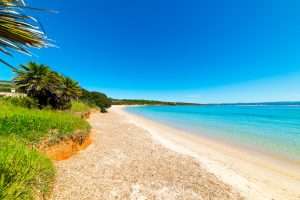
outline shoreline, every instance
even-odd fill
[[[143,128],[132,123],[130,119],[119,113],[112,108],[108,113],[94,113],[88,120],[94,132],[93,137],[93,143],[84,150],[69,159],[55,162],[57,172],[57,176],[51,200],[63,200],[67,199],[72,200],[84,199],[95,200],[104,199],[111,200],[122,199],[140,200],[153,199],[180,200],[184,199],[203,200],[241,200],[243,199],[237,190],[222,181],[213,174],[209,172],[198,162],[190,156],[184,155],[171,150],[153,139],[150,133]]]
[[[244,148],[190,133],[186,131],[179,130],[158,122],[150,120],[138,115],[130,113],[124,110],[125,106],[113,106],[110,110],[121,115],[130,122],[144,129],[150,133],[154,141],[158,142],[167,148],[180,154],[187,155],[195,159],[207,170],[221,180],[239,191],[244,198],[248,199],[296,199],[300,198],[300,167],[299,163],[292,163],[257,151]]]
[[[249,145],[241,144],[236,141],[233,141],[228,138],[222,138],[213,136],[209,136],[206,134],[200,134],[205,133],[205,129],[200,132],[193,130],[187,130],[181,127],[181,128],[173,126],[172,123],[165,122],[161,121],[157,121],[153,119],[148,118],[138,114],[133,113],[126,111],[126,107],[131,107],[137,105],[116,105],[122,109],[121,113],[134,117],[143,119],[143,121],[150,122],[156,125],[161,126],[168,128],[177,133],[178,133],[184,137],[187,137],[195,139],[201,139],[215,144],[215,143],[222,146],[226,146],[226,148],[230,147],[236,151],[242,151],[249,154],[254,154],[277,164],[289,165],[289,167],[296,168],[300,171],[300,161],[298,158],[297,160],[282,154],[277,154],[274,152],[261,148],[252,146],[254,145]],[[137,107],[141,107],[138,104]],[[146,104],[141,106],[147,106]]]

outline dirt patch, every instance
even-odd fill
[[[86,148],[92,143],[91,134],[90,134],[86,136],[74,136],[70,138],[62,140],[62,141],[57,144],[46,146],[40,147],[39,150],[45,154],[50,158],[57,161],[65,160],[69,158],[80,151]]]
[[[91,115],[92,114],[100,112],[99,111],[99,109],[94,108],[92,109],[88,110],[90,111],[84,112],[76,112],[75,114],[79,116],[83,119],[89,119]]]
[[[58,142],[53,144],[53,142],[48,140],[46,140],[40,143],[37,148],[41,152],[45,154],[50,158],[57,161],[65,160],[69,158],[80,151],[83,150],[89,146],[92,142],[91,136],[92,130],[89,134],[85,135],[79,134],[81,133],[76,133],[70,137],[68,138],[62,139],[62,140]],[[91,109],[91,110],[87,112],[83,112],[74,113],[77,115],[86,120],[90,118],[91,114],[99,112],[97,109]]]
[[[89,112],[87,112],[81,113],[81,118],[84,119],[89,119],[91,114],[90,110]]]

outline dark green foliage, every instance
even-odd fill
[[[198,104],[193,103],[175,102],[170,102],[162,101],[152,100],[134,99],[112,99],[112,104],[115,105],[200,105]]]
[[[52,162],[47,158],[43,156],[34,150],[30,149],[16,139],[12,137],[7,138],[3,137],[0,137],[0,199],[11,200],[31,200],[36,198],[34,197],[44,197],[48,196],[51,190],[52,184],[54,180],[55,172]]]
[[[0,92],[11,92],[11,88],[9,87],[4,87],[6,86],[2,87],[4,86],[0,86]]]
[[[53,98],[51,102],[50,100],[50,106],[51,104],[54,108],[63,110],[67,109],[70,109],[72,105],[72,100],[77,100],[82,94],[81,88],[80,87],[77,82],[68,77],[64,77],[58,74],[58,76],[60,76],[62,80],[61,87],[59,93],[58,98]]]
[[[95,105],[100,108],[101,112],[108,112],[105,110],[111,106],[111,101],[105,94],[98,92],[91,92],[83,89],[82,92],[82,97],[81,95],[80,100],[87,103],[91,105]]]
[[[22,65],[20,70],[17,71],[17,76],[15,79],[15,83],[17,87],[18,91],[24,93],[33,98],[37,100],[40,108],[46,107],[47,106],[54,102],[54,99],[57,99],[61,81],[61,78],[56,74],[50,70],[47,66],[43,65],[39,65],[35,63],[30,63],[27,65]]]
[[[19,92],[25,93],[30,97],[37,100],[39,108],[49,107],[49,106],[55,109],[60,109],[62,110],[71,108],[71,99],[77,99],[81,94],[81,90],[78,83],[69,78],[63,76],[51,70],[48,66],[36,64],[32,62],[26,65],[21,66],[21,69],[17,71],[17,76],[14,81]]]

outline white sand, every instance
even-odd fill
[[[171,143],[164,141],[163,145],[159,143],[151,137],[151,134],[140,126],[129,122],[129,119],[134,119],[123,115],[120,110],[113,108],[109,113],[105,114],[98,113],[92,114],[89,121],[93,129],[93,143],[85,150],[67,160],[56,162],[57,172],[57,176],[52,199],[55,200],[168,200],[238,200],[242,199],[239,193],[229,185],[222,182],[214,175],[206,170],[194,159],[188,155],[184,155],[171,150],[165,147],[170,147]],[[176,145],[176,150],[179,150]]]
[[[114,106],[110,111],[121,115],[136,126],[141,127],[149,132],[154,140],[169,149],[178,153],[190,156],[196,160],[208,171],[214,174],[221,180],[239,191],[242,196],[250,200],[300,200],[300,164],[287,161],[272,157],[268,155],[240,148],[217,141],[187,133],[167,126],[124,111],[123,106]]]

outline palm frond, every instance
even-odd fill
[[[25,5],[25,4],[24,0],[1,0],[0,2],[0,6],[1,4],[6,5]]]
[[[22,0],[0,0],[0,51],[7,55],[12,55],[10,51],[15,51],[23,53],[31,56],[31,52],[27,49],[31,47],[38,48],[49,47],[50,43],[44,32],[41,30],[40,25],[36,19],[30,16],[26,15],[23,11],[26,6],[25,2]]]

